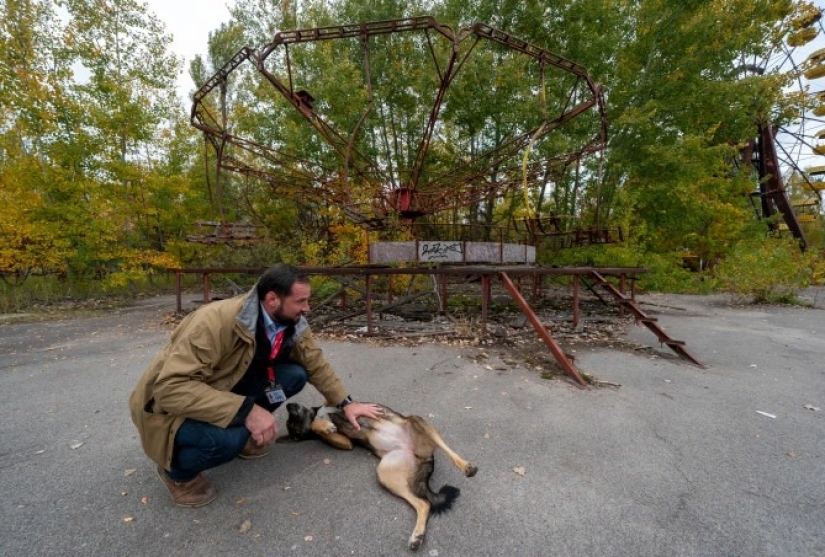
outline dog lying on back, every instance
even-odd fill
[[[442,449],[456,466],[468,477],[474,476],[478,468],[463,459],[446,444],[436,429],[422,418],[414,415],[404,416],[382,405],[383,415],[382,419],[359,418],[360,431],[356,430],[341,411],[333,407],[325,407],[310,409],[295,403],[288,403],[287,407],[288,415],[287,428],[291,439],[295,441],[319,437],[337,448],[352,449],[352,441],[365,447],[381,459],[376,469],[380,484],[393,494],[405,500],[416,510],[417,516],[415,527],[409,540],[409,548],[416,551],[424,540],[427,521],[431,512],[436,514],[448,510],[460,493],[459,489],[445,484],[436,494],[429,486],[429,480],[434,468],[434,452],[436,448]]]

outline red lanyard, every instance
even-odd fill
[[[267,370],[269,380],[274,383],[275,379],[274,365],[274,361],[283,343],[284,335],[286,329],[283,329],[277,333],[273,342],[271,351],[269,365]]]

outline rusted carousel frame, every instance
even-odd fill
[[[477,24],[456,33],[430,16],[332,26],[280,32],[260,51],[245,46],[195,93],[191,116],[191,124],[204,133],[218,155],[218,167],[267,181],[273,189],[284,188],[298,196],[320,196],[346,207],[351,218],[363,224],[370,222],[370,217],[351,209],[355,204],[348,194],[348,169],[354,153],[365,165],[352,167],[368,180],[372,174],[381,175],[382,171],[376,163],[355,150],[355,141],[360,127],[372,107],[368,39],[372,36],[415,31],[424,32],[440,82],[412,168],[406,170],[412,178],[400,188],[390,191],[376,190],[377,199],[372,200],[368,213],[387,212],[395,208],[393,195],[404,189],[414,195],[419,206],[409,215],[429,214],[501,196],[516,185],[512,182],[490,183],[484,179],[488,169],[504,162],[526,147],[529,142],[545,136],[559,127],[595,107],[599,114],[599,128],[594,137],[581,147],[559,157],[568,162],[603,149],[607,140],[607,124],[602,88],[591,79],[584,67],[485,24]],[[540,64],[542,80],[545,66],[551,66],[573,75],[576,80],[560,113],[552,117],[545,114],[540,125],[517,136],[476,158],[423,184],[419,183],[432,136],[448,87],[481,39],[497,43],[534,59]],[[339,168],[318,168],[322,172],[283,179],[276,171],[257,168],[225,152],[226,145],[230,144],[268,160],[276,168],[290,164],[291,173],[295,168],[318,167],[316,162],[297,159],[263,144],[229,133],[225,117],[225,91],[229,76],[248,60],[257,70],[342,157],[341,177],[332,181]],[[317,41],[359,37],[363,43],[368,105],[354,130],[348,135],[337,130],[312,109],[312,96],[304,91],[294,91],[288,45]],[[287,74],[286,84],[266,68],[267,58],[279,48],[283,48]],[[444,67],[440,66],[433,47],[431,31],[452,43],[451,55]],[[214,116],[204,101],[217,86],[221,88],[221,118]],[[462,55],[459,50],[459,43],[469,38],[476,41]],[[586,88],[590,96],[573,105],[575,93]],[[471,190],[462,189],[469,184],[474,184]]]

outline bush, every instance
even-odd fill
[[[726,258],[713,271],[720,288],[741,298],[749,298],[755,303],[796,303],[798,291],[810,285],[816,267],[823,265],[812,252],[801,253],[797,241],[790,238],[759,238],[754,240],[746,240],[738,243]]]

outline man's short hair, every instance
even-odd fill
[[[260,300],[263,300],[268,292],[273,292],[280,297],[285,297],[290,294],[294,283],[309,284],[309,278],[297,268],[289,264],[279,263],[266,270],[260,278],[257,284],[257,293]]]

